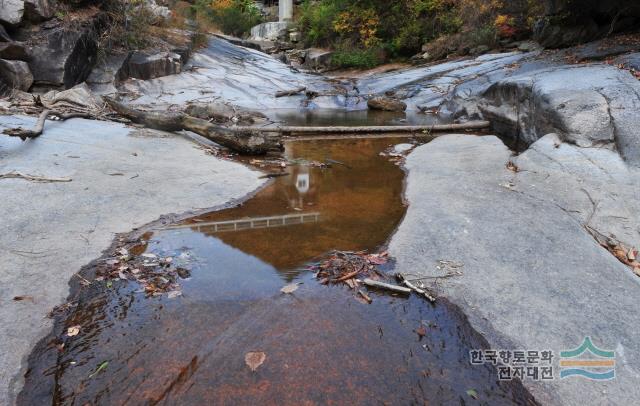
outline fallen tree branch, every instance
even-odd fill
[[[260,130],[264,132],[276,132],[284,134],[303,133],[323,133],[321,134],[334,133],[352,134],[361,133],[408,133],[425,132],[430,133],[434,132],[451,131],[477,130],[489,128],[491,124],[489,121],[470,121],[472,122],[454,124],[413,126],[329,126],[325,127],[315,126],[294,126],[264,127]],[[234,131],[243,131],[251,129],[253,127],[235,127]]]
[[[46,119],[50,116],[54,117],[58,121],[64,121],[73,118],[95,118],[94,116],[88,113],[72,113],[64,114],[49,110],[50,109],[46,109],[41,112],[33,129],[25,129],[21,127],[6,129],[2,132],[7,135],[20,137],[23,141],[29,138],[38,138],[43,132]]]
[[[432,303],[436,301],[436,298],[427,292],[426,290],[419,288],[409,281],[403,274],[399,273],[398,272],[397,276],[400,281],[406,286],[410,289],[423,296]]]
[[[299,87],[294,89],[281,91],[276,92],[275,97],[278,98],[289,96],[297,95],[301,93],[306,91],[306,87]]]
[[[4,174],[0,174],[0,179],[23,179],[29,181],[44,183],[63,182],[70,182],[73,180],[70,178],[48,178],[40,176],[18,173],[20,172],[11,172]]]
[[[207,121],[179,112],[144,112],[125,105],[107,97],[103,97],[109,106],[119,114],[135,122],[149,128],[171,132],[184,130],[191,131],[232,150],[244,154],[260,155],[272,151],[282,151],[283,147],[278,137],[268,135],[263,131],[250,127],[243,127],[242,129],[226,127],[212,124]]]
[[[387,290],[402,294],[410,294],[412,290],[409,288],[404,287],[373,280],[368,278],[367,278],[362,281],[366,286],[381,289]]]

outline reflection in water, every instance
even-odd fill
[[[182,281],[182,296],[173,299],[163,296],[147,298],[133,282],[115,281],[111,287],[97,281],[79,292],[78,306],[65,323],[56,323],[57,333],[40,344],[30,358],[26,382],[18,403],[24,405],[47,404],[81,405],[131,404],[136,405],[217,404],[464,404],[475,401],[466,392],[473,388],[480,402],[487,404],[526,404],[531,398],[518,383],[497,383],[495,368],[469,366],[468,351],[486,344],[446,302],[433,307],[416,296],[398,298],[371,291],[372,305],[359,303],[345,285],[323,286],[299,266],[331,249],[372,250],[383,244],[405,213],[401,198],[403,171],[378,154],[388,145],[381,139],[292,143],[287,146],[287,156],[316,160],[333,159],[346,163],[329,169],[296,166],[243,205],[190,220],[184,227],[156,231],[145,248],[149,252],[189,263],[191,278]],[[246,352],[263,351],[267,359],[255,373],[244,364]],[[315,219],[278,227],[268,227],[276,217],[285,223],[290,217]],[[281,294],[280,287],[292,280],[302,285],[291,295]],[[66,338],[63,332],[71,325],[81,325],[79,335]],[[63,347],[48,344],[62,337],[66,340]],[[426,336],[416,334],[417,327],[426,329]],[[223,231],[224,226],[233,224],[233,232]]]
[[[254,197],[240,206],[194,218],[186,222],[192,229],[183,231],[187,234],[194,231],[218,238],[227,244],[269,263],[289,280],[304,263],[333,249],[352,250],[373,250],[386,241],[401,219],[405,210],[401,196],[403,185],[404,173],[398,166],[378,154],[392,143],[403,141],[379,139],[357,139],[355,140],[295,142],[287,143],[286,155],[292,162],[301,162],[286,169],[287,175],[275,178],[273,182]],[[307,162],[328,160],[347,164],[335,164],[330,168],[308,166]],[[286,227],[265,227],[267,221],[271,226],[283,221]],[[231,229],[235,232],[223,232]]]

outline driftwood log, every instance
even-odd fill
[[[283,146],[278,137],[251,127],[231,128],[212,124],[208,121],[179,112],[144,112],[125,105],[107,97],[103,97],[108,105],[119,114],[137,123],[149,128],[166,131],[179,131],[184,130],[191,131],[232,150],[241,154],[258,155],[265,154],[271,151],[283,151]]]
[[[293,96],[301,93],[306,91],[306,87],[297,87],[297,88],[289,90],[280,91],[276,92],[275,97],[279,98],[287,96]]]
[[[489,121],[471,121],[466,123],[433,125],[407,126],[329,126],[325,127],[309,126],[290,126],[268,127],[262,127],[260,131],[267,132],[276,132],[284,134],[305,134],[309,133],[318,134],[351,134],[366,133],[370,134],[379,133],[412,133],[423,132],[430,133],[434,132],[453,131],[478,130],[489,128],[491,124]],[[238,131],[243,131],[251,129],[251,127],[235,127],[234,129]]]

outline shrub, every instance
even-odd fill
[[[383,50],[370,48],[371,49],[360,49],[338,50],[333,53],[331,60],[331,66],[338,68],[354,68],[365,69],[374,67],[384,62],[384,54]]]
[[[240,37],[249,33],[252,27],[261,23],[262,19],[260,11],[253,1],[249,0],[197,0],[193,7],[194,12],[198,15],[209,20],[219,29],[224,33]]]
[[[306,46],[328,46],[338,49],[345,44],[352,46],[354,51],[360,54],[356,59],[360,59],[371,48],[385,48],[391,57],[411,56],[419,52],[424,44],[438,40],[439,54],[450,54],[450,45],[459,44],[465,49],[480,45],[494,46],[499,38],[508,38],[515,39],[529,33],[532,22],[541,11],[540,2],[533,0],[400,0],[393,1],[382,0],[306,0],[303,4],[298,22]],[[341,61],[349,58],[338,55],[337,60]],[[451,39],[450,44],[445,44],[447,37]]]

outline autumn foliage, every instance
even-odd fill
[[[467,47],[482,45],[492,46],[501,39],[517,39],[527,35],[535,18],[541,11],[540,3],[532,0],[400,0],[391,2],[386,0],[305,0],[298,21],[307,45],[322,46],[330,46],[338,50],[349,50],[351,53],[376,50],[384,53],[387,57],[410,56],[420,51],[423,45],[432,42],[446,43],[448,47],[457,46],[464,42]]]

